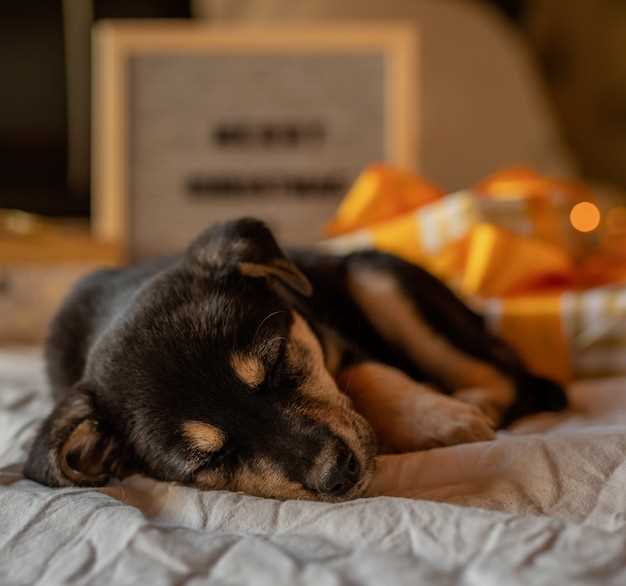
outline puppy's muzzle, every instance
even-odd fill
[[[325,447],[322,451],[308,477],[307,488],[323,498],[335,499],[348,496],[363,478],[362,466],[357,456],[343,441],[338,439]]]
[[[348,447],[342,446],[338,449],[335,463],[326,471],[320,479],[316,488],[317,492],[324,496],[338,497],[343,496],[355,487],[361,476],[361,467],[355,454]]]

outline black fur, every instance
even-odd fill
[[[458,349],[492,364],[516,380],[517,400],[506,415],[506,421],[537,410],[562,408],[566,402],[558,385],[531,375],[508,346],[487,332],[483,322],[432,275],[395,257],[373,251],[338,257],[310,251],[293,251],[289,264],[267,228],[260,222],[247,219],[212,227],[198,237],[184,255],[156,260],[128,268],[103,270],[84,278],[66,300],[52,324],[47,345],[48,374],[58,407],[41,428],[25,468],[26,476],[50,485],[105,483],[110,476],[139,471],[160,479],[193,483],[205,472],[216,471],[226,487],[243,470],[271,461],[290,482],[299,484],[312,495],[347,496],[370,465],[375,445],[366,425],[355,415],[350,424],[364,447],[356,458],[349,438],[325,421],[309,415],[322,409],[347,417],[347,411],[302,393],[309,376],[303,368],[284,359],[285,344],[294,321],[291,309],[297,309],[324,343],[323,331],[331,331],[342,344],[342,366],[368,358],[400,368],[416,379],[432,380],[430,373],[419,371],[403,352],[385,342],[350,296],[345,279],[349,267],[364,263],[391,271],[433,329],[444,334]],[[182,423],[201,420],[224,431],[227,440],[217,453],[201,453],[180,433]],[[266,378],[254,388],[242,381],[231,365],[233,355],[260,353]],[[329,464],[312,480],[311,467],[329,452]]]
[[[352,297],[347,286],[347,273],[352,268],[365,265],[392,273],[432,329],[444,335],[451,344],[469,355],[496,366],[498,370],[510,376],[516,383],[516,400],[503,417],[502,426],[506,426],[516,419],[540,411],[555,411],[566,407],[566,398],[560,386],[552,381],[532,374],[524,365],[517,354],[502,340],[489,332],[482,316],[475,313],[438,279],[423,269],[392,255],[375,251],[365,251],[342,256],[323,255],[309,251],[292,252],[291,257],[313,284],[315,294],[306,304],[314,318],[331,325],[357,350],[355,358],[371,358],[399,368],[416,380],[430,382],[443,392],[453,391],[431,373],[418,368],[400,349],[389,345],[372,326]]]

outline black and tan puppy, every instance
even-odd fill
[[[492,438],[494,427],[534,411],[560,409],[566,402],[559,386],[530,374],[510,348],[487,332],[482,321],[431,275],[394,257],[372,251],[339,257],[306,251],[285,256],[263,223],[245,219],[209,228],[192,243],[185,254],[123,269],[100,271],[80,281],[52,324],[47,347],[48,372],[57,404],[39,432],[24,471],[28,477],[52,486],[98,485],[133,472],[208,489],[226,489],[279,498],[344,499],[363,495],[372,474],[377,440],[393,451],[413,450]]]

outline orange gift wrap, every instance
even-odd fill
[[[491,329],[509,341],[535,371],[565,383],[580,377],[626,374],[626,259],[614,244],[606,247],[606,227],[592,191],[580,182],[549,178],[523,167],[501,171],[465,190],[448,194],[414,174],[376,164],[364,171],[345,198],[327,229],[330,238],[323,243],[324,247],[339,252],[373,248],[392,253],[423,266],[441,278],[485,318]]]

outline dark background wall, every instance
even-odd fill
[[[43,2],[30,1],[0,3],[0,80],[0,208],[17,208],[52,215],[87,215],[89,211],[89,58],[75,48],[82,46],[89,52],[88,30],[82,32],[83,39],[70,51],[63,31],[69,26],[62,6],[72,5],[72,1],[51,0]],[[553,0],[465,0],[490,4],[503,14],[524,41],[542,74],[554,115],[584,177],[626,187],[626,0],[570,0],[566,3]],[[91,4],[75,0],[75,6],[91,5],[91,22],[103,18],[185,18],[191,15],[190,1],[182,0],[96,0]],[[68,77],[67,58],[70,53],[83,89],[68,95]],[[68,102],[79,103],[78,118],[68,119]]]

